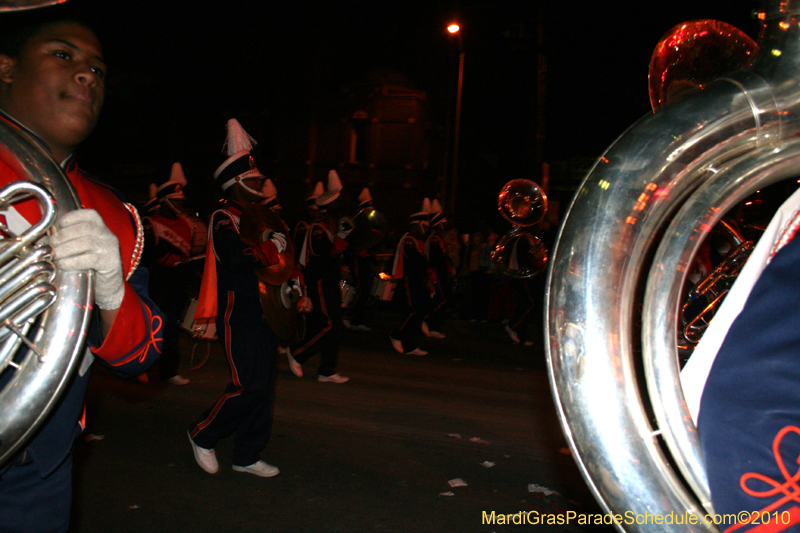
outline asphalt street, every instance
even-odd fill
[[[555,413],[548,381],[540,334],[534,347],[512,345],[501,324],[451,320],[443,329],[448,338],[422,340],[430,355],[419,357],[398,354],[391,349],[388,332],[399,316],[379,307],[370,313],[372,332],[344,331],[338,371],[352,379],[344,385],[316,381],[316,357],[306,364],[304,380],[290,373],[285,357],[280,358],[273,436],[261,458],[282,469],[277,477],[266,479],[231,470],[232,437],[217,445],[221,468],[217,475],[206,474],[195,464],[185,432],[190,422],[219,397],[230,377],[220,344],[212,344],[208,362],[197,371],[189,370],[193,341],[182,337],[182,371],[192,382],[184,386],[119,380],[96,364],[87,398],[87,431],[76,447],[73,533],[108,532],[398,532],[603,531],[602,526],[503,524],[500,515],[511,521],[520,511],[535,520],[546,515],[575,516],[600,512],[570,456]],[[198,345],[194,358],[204,355],[205,345]]]

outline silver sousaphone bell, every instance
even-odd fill
[[[0,241],[0,465],[7,461],[35,434],[68,386],[83,357],[85,340],[91,313],[92,291],[92,272],[60,272],[52,262],[52,253],[45,239],[58,213],[80,208],[80,201],[70,182],[58,164],[24,132],[0,119],[0,159],[27,179],[12,183],[0,190],[0,211],[13,212],[16,204],[25,201],[36,201],[43,217],[28,228],[12,228],[13,224],[2,224],[3,237]],[[0,12],[20,11],[64,2],[56,0],[29,0],[25,1],[0,1]]]
[[[507,183],[502,189],[498,197],[498,208],[502,216],[514,226],[511,231],[502,237],[490,255],[499,273],[516,278],[531,278],[544,271],[547,265],[547,250],[541,240],[527,229],[540,223],[546,215],[548,206],[546,195],[536,182],[525,179],[516,179]]]

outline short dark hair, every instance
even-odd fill
[[[0,54],[16,58],[21,54],[28,42],[44,28],[57,23],[74,23],[82,25],[97,33],[86,17],[82,15],[80,9],[68,3],[41,8],[12,12],[5,12],[0,15]]]

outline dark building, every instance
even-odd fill
[[[444,184],[445,138],[429,119],[427,93],[414,88],[405,76],[395,71],[379,70],[371,73],[362,81],[345,86],[338,94],[321,100],[305,122],[299,121],[282,134],[277,134],[276,162],[273,169],[285,204],[292,214],[301,210],[303,202],[318,180],[325,182],[329,169],[337,169],[344,186],[342,197],[346,203],[353,202],[363,187],[369,187],[376,207],[386,215],[392,228],[404,229],[408,214],[419,210],[423,197],[434,197],[442,192]]]

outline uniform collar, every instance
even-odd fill
[[[0,117],[26,133],[40,145],[48,154],[52,155],[51,150],[45,141],[24,125],[0,108]],[[74,153],[68,156],[64,161],[60,162],[60,166],[67,171],[70,170],[69,166],[75,162]]]
[[[229,198],[224,200],[223,208],[229,211],[238,216],[240,216],[246,209],[244,205],[237,201]]]

